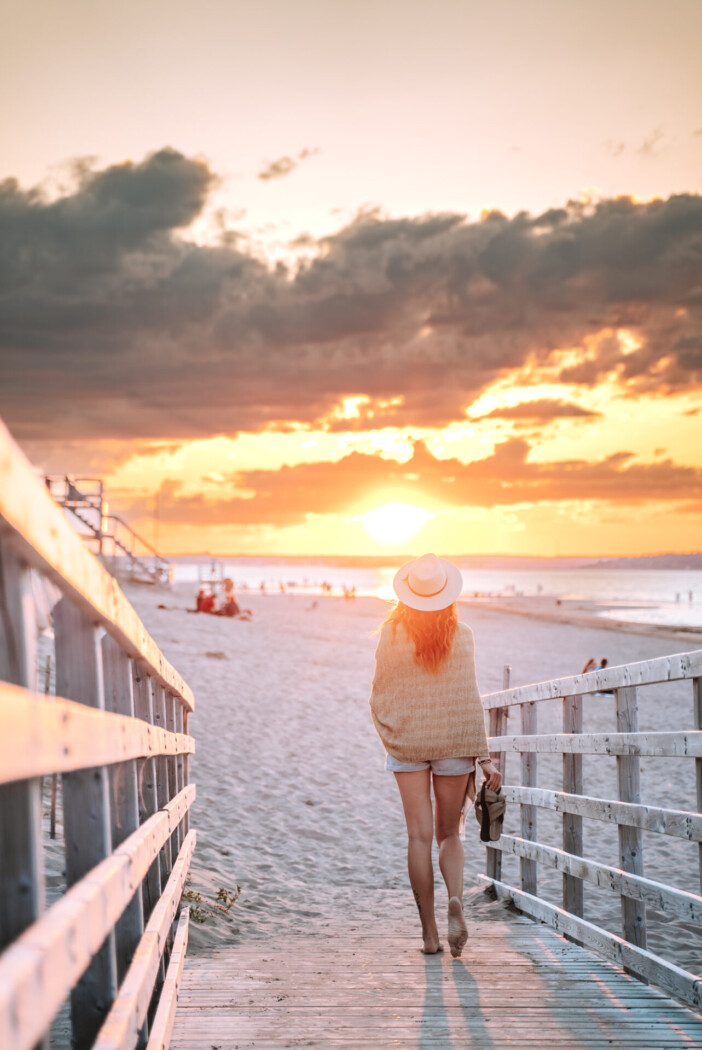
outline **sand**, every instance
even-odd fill
[[[386,605],[376,598],[344,599],[250,595],[244,602],[254,612],[251,622],[188,614],[193,589],[179,584],[172,591],[132,586],[125,590],[156,641],[195,692],[197,708],[190,725],[199,747],[190,771],[199,791],[193,818],[199,836],[189,891],[198,922],[192,925],[190,952],[202,952],[217,944],[239,944],[301,931],[331,942],[341,924],[357,926],[387,920],[415,925],[420,948],[420,930],[407,879],[405,827],[394,777],[383,770],[384,752],[369,720],[368,699],[377,629]],[[475,631],[479,682],[483,693],[501,688],[504,664],[510,664],[512,685],[577,673],[587,658],[607,656],[612,666],[696,648],[688,639],[667,638],[665,629],[650,635],[530,616],[528,612],[464,606],[460,615]],[[647,759],[642,761],[643,802],[695,810],[694,762]],[[647,833],[645,837],[646,874],[699,893],[697,844]],[[641,689],[641,729],[693,728],[691,683]],[[649,946],[698,973],[702,968],[702,942],[683,922],[670,923],[650,910]],[[466,917],[508,914],[505,904],[489,902],[476,883],[485,858],[477,823],[469,817],[466,835]],[[585,758],[585,792],[616,798],[615,760],[599,756]],[[617,863],[616,827],[585,821],[585,853],[607,863]],[[586,916],[619,932],[619,899],[586,885]],[[586,704],[585,730],[615,728],[612,698],[596,697]],[[539,786],[561,789],[561,757],[539,756]],[[561,846],[560,816],[540,813],[540,839]],[[539,705],[539,730],[560,730],[560,701]],[[539,876],[544,895],[560,904],[560,875],[546,871]],[[446,892],[437,878],[437,914],[442,940],[446,934]],[[509,806],[505,830],[518,834],[518,806]],[[506,857],[503,875],[518,884],[517,860]],[[516,758],[509,757],[505,777],[517,780]]]

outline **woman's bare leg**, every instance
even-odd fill
[[[430,770],[414,772],[395,773],[402,800],[408,832],[408,867],[410,882],[420,917],[425,953],[432,954],[441,950],[434,909],[434,877],[431,854],[433,835],[433,822],[430,789]]]
[[[458,833],[460,816],[467,785],[467,774],[460,776],[434,776],[433,783],[436,802],[436,836],[439,847],[439,865],[448,891],[448,939],[453,957],[460,956],[468,937],[462,907],[463,893],[464,849]]]

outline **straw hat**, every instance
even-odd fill
[[[404,564],[396,574],[393,581],[393,588],[398,598],[406,605],[417,610],[430,611],[438,611],[451,605],[459,596],[463,588],[463,579],[460,570],[451,563],[432,554],[428,554]]]

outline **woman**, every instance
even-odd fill
[[[408,834],[408,864],[410,883],[420,915],[424,953],[431,954],[442,950],[434,912],[434,877],[431,854],[434,824],[439,848],[439,866],[448,891],[448,938],[452,956],[459,957],[468,938],[462,907],[464,852],[458,829],[470,774],[479,763],[490,789],[499,791],[503,778],[489,758],[483,709],[476,680],[472,629],[458,621],[456,601],[462,590],[462,575],[454,565],[430,553],[403,566],[395,576],[393,587],[398,599],[382,626],[375,656],[375,670],[370,701],[373,723],[387,751],[386,768],[395,774],[403,805]],[[433,819],[429,782],[433,783],[436,811]]]

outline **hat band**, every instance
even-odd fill
[[[419,592],[414,589],[411,584],[408,576],[407,580],[407,584],[409,589],[412,593],[414,595],[421,598],[430,598],[438,595],[445,589],[447,585],[448,579],[445,580],[443,585],[436,591],[428,594]]]

